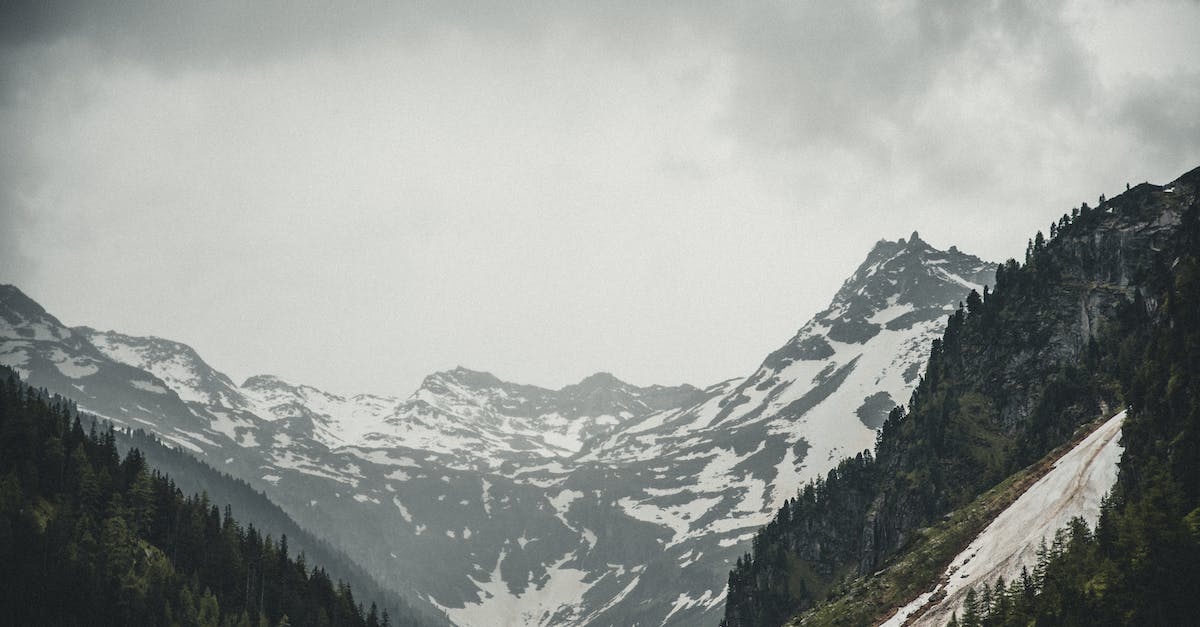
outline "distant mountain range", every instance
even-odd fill
[[[253,376],[238,385],[181,342],[64,325],[14,286],[0,286],[0,363],[15,368],[27,382],[76,399],[82,409],[129,427],[146,429],[265,492],[302,526],[343,550],[383,584],[440,608],[458,624],[714,624],[722,614],[727,575],[735,559],[748,550],[750,538],[803,483],[821,476],[843,458],[870,448],[890,408],[907,401],[948,315],[974,290],[994,282],[996,266],[955,249],[936,250],[913,233],[908,239],[879,242],[824,309],[748,376],[699,389],[688,385],[637,387],[602,372],[558,390],[504,382],[490,374],[461,368],[432,374],[407,398],[362,394],[344,397],[268,375]]]

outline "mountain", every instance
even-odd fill
[[[184,344],[158,338],[133,337],[112,331],[100,332],[88,327],[75,327],[71,332],[86,339],[98,350],[112,360],[150,373],[160,380],[184,402],[201,406],[219,406],[245,408],[237,388],[229,378],[213,369],[190,347]]]
[[[119,417],[123,424],[153,428],[165,438],[187,446],[187,433],[205,431],[208,421],[192,412],[175,390],[152,374],[137,367],[113,361],[93,345],[86,336],[67,327],[14,287],[0,285],[0,364],[12,367],[31,385],[52,390],[75,400],[92,412],[105,417]]]
[[[991,282],[995,266],[954,249],[939,252],[914,234],[906,241],[880,241],[835,296],[830,306],[810,320],[783,346],[770,354],[749,377],[712,386],[709,400],[681,410],[652,415],[621,428],[578,459],[595,464],[629,484],[642,484],[616,500],[629,516],[670,529],[662,543],[665,553],[647,566],[646,583],[630,591],[619,608],[626,613],[602,617],[601,623],[661,623],[657,599],[673,598],[670,618],[684,625],[713,620],[721,609],[726,570],[744,550],[753,534],[802,485],[833,467],[841,458],[871,447],[882,416],[912,391],[929,342],[940,334],[946,316],[970,290]]]
[[[949,315],[970,292],[992,282],[996,266],[954,249],[936,250],[915,234],[904,240],[878,242],[830,303],[747,377],[708,386],[633,386],[603,372],[557,390],[506,382],[488,373],[459,368],[430,375],[408,398],[363,394],[346,397],[262,374],[236,385],[183,343],[65,326],[11,286],[0,291],[0,363],[13,365],[31,382],[77,398],[81,406],[129,427],[148,429],[262,491],[305,528],[344,551],[388,587],[415,595],[461,624],[694,624],[720,618],[728,571],[755,533],[807,481],[819,477],[843,459],[871,447],[887,412],[914,390],[931,341],[940,336]],[[78,362],[89,368],[63,371],[55,364]]]
[[[1089,463],[1063,475],[1052,466],[1092,429],[1125,406],[1120,469],[1112,501],[1103,506],[1095,489],[1084,500],[1081,511],[1101,510],[1095,532],[1077,522],[1028,568],[1034,572],[999,597],[980,587],[988,602],[964,600],[964,624],[980,625],[979,617],[1003,606],[995,624],[1182,624],[1195,604],[1194,587],[1200,576],[1191,560],[1200,548],[1200,508],[1200,473],[1194,446],[1200,397],[1198,328],[1200,227],[1200,168],[1165,186],[1141,184],[1093,209],[1084,205],[1052,223],[1049,239],[1040,233],[1030,240],[1023,265],[1011,259],[997,270],[995,290],[971,295],[930,348],[930,358],[908,406],[888,413],[873,451],[846,461],[792,499],[754,536],[751,552],[738,560],[729,579],[724,625],[842,625],[878,623],[900,608],[908,612],[924,593],[930,603],[956,603],[958,586],[937,583],[957,566],[955,579],[969,578],[980,568],[1012,573],[997,560],[1006,550],[1037,543],[1036,534],[1057,520],[1045,501],[1030,507],[1041,478],[1087,485]],[[1004,523],[1027,516],[1029,508],[1044,510],[1022,525]],[[1005,534],[989,535],[992,522],[1006,526]],[[1009,547],[994,547],[992,537],[1005,537]]]

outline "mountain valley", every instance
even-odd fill
[[[931,342],[941,334],[946,318],[970,292],[993,282],[995,266],[959,251],[934,249],[914,234],[908,240],[880,241],[831,302],[749,376],[698,389],[689,385],[637,387],[602,372],[559,390],[507,383],[487,373],[460,368],[431,375],[408,398],[367,394],[344,397],[268,375],[252,376],[239,386],[182,343],[66,326],[11,286],[0,293],[0,363],[16,368],[31,384],[76,398],[82,408],[130,429],[144,429],[262,490],[305,528],[343,550],[383,584],[444,612],[457,624],[692,624],[715,621],[722,611],[726,574],[758,528],[803,484],[821,476],[841,459],[871,448],[887,412],[914,390]]]

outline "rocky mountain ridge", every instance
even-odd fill
[[[181,343],[64,326],[13,287],[0,288],[0,362],[16,367],[31,383],[75,397],[82,407],[125,425],[149,429],[263,490],[300,523],[343,549],[387,585],[414,591],[464,624],[571,624],[696,623],[720,616],[727,570],[760,525],[806,481],[819,476],[843,458],[872,445],[883,415],[912,391],[930,343],[968,291],[991,282],[995,266],[955,250],[937,251],[914,234],[907,240],[879,242],[826,308],[748,377],[707,387],[635,387],[602,372],[559,390],[507,383],[487,373],[460,368],[431,375],[407,398],[365,394],[345,397],[260,374],[238,386]]]

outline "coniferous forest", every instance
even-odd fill
[[[1195,585],[1200,578],[1200,316],[1200,209],[1193,195],[1162,193],[1145,184],[1091,209],[1085,203],[1030,240],[1024,264],[1011,259],[998,270],[995,290],[972,294],[950,318],[943,338],[933,344],[927,368],[909,404],[893,410],[879,432],[875,449],[848,460],[788,501],[754,539],[751,552],[738,560],[729,576],[726,625],[780,625],[800,615],[802,624],[859,624],[875,620],[922,589],[882,602],[860,591],[913,548],[919,529],[949,521],[988,489],[1036,463],[1086,421],[1126,407],[1119,478],[1094,530],[1077,519],[1044,549],[1034,570],[1013,583],[1000,581],[973,592],[958,625],[1191,625],[1200,611]],[[1112,302],[1100,328],[1074,352],[1060,347],[1079,312],[1080,293]],[[1167,207],[1178,209],[1179,221],[1159,243],[1131,242],[1165,223]],[[1200,181],[1200,169],[1179,179],[1189,190]],[[945,566],[934,564],[919,574],[930,581]],[[1121,243],[1108,252],[1095,247],[1104,241]]]
[[[433,626],[448,624],[441,614],[415,608],[407,602],[411,597],[382,585],[346,554],[301,526],[263,493],[243,481],[216,469],[179,447],[172,448],[155,436],[140,429],[123,429],[118,426],[115,430],[117,449],[124,454],[135,448],[143,455],[148,466],[170,477],[184,494],[207,494],[210,501],[230,507],[242,526],[254,525],[261,534],[287,538],[291,553],[304,553],[310,566],[318,564],[350,585],[359,599],[376,603],[382,613],[386,608],[393,624],[418,624]]]
[[[13,370],[0,367],[0,563],[6,571],[6,585],[0,588],[0,623],[11,625],[172,625],[200,627],[306,625],[326,627],[372,627],[416,625],[414,615],[392,616],[368,600],[355,598],[349,585],[333,579],[321,565],[308,564],[303,553],[292,555],[285,536],[275,539],[237,521],[228,505],[223,510],[204,495],[185,496],[170,478],[149,468],[140,450],[133,449],[121,459],[112,427],[100,428],[92,418],[82,418],[72,402],[23,384]]]
[[[1123,339],[1121,352],[1127,357],[1122,381],[1130,411],[1123,427],[1124,455],[1118,480],[1094,530],[1078,519],[1058,534],[1051,546],[1044,548],[1033,572],[1007,585],[1003,580],[969,595],[963,615],[954,617],[951,624],[964,627],[1034,625],[1192,625],[1200,614],[1200,598],[1195,587],[1200,578],[1200,261],[1194,253],[1200,250],[1200,238],[1192,237],[1189,254],[1176,265],[1158,323],[1129,325],[1132,332]],[[1130,307],[1130,315],[1145,318],[1144,309]]]

